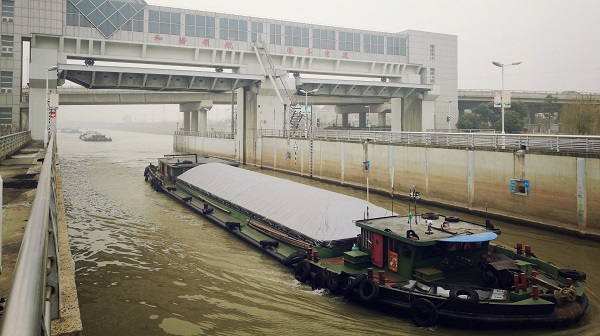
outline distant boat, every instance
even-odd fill
[[[84,141],[103,142],[108,141],[112,141],[112,139],[98,132],[93,131],[89,131],[91,132],[84,133],[79,136],[80,139]]]
[[[81,133],[81,130],[80,129],[72,128],[65,128],[60,130],[62,131],[60,132],[65,133]]]

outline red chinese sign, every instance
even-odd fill
[[[325,52],[325,56],[328,57],[332,56],[331,55],[331,51],[329,50],[328,50]]]
[[[206,47],[210,46],[210,40],[207,38],[202,41],[202,45]]]
[[[349,58],[348,52],[343,52],[342,57],[345,58]]]
[[[187,41],[188,40],[184,37],[180,37],[179,40],[178,39],[180,45],[185,45]]]
[[[154,40],[155,42],[159,42],[163,40],[163,38],[159,35],[158,34],[154,36]]]
[[[224,45],[225,48],[228,49],[233,49],[233,43],[230,41],[226,41]]]
[[[312,54],[312,53],[311,49],[307,49],[306,51],[306,55],[311,56]]]
[[[288,54],[293,54],[293,48],[291,47],[287,47],[286,52]]]

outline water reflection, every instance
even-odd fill
[[[144,181],[142,171],[147,164],[172,151],[172,137],[112,131],[106,131],[114,140],[109,143],[93,143],[80,141],[75,134],[59,134],[59,154],[63,175],[69,230],[76,267],[76,277],[85,335],[302,335],[316,333],[339,335],[376,334],[383,335],[481,335],[481,330],[462,330],[440,327],[429,330],[415,327],[409,319],[383,315],[299,284],[290,271],[243,242],[230,238],[227,233],[176,203],[165,195],[155,193]],[[599,323],[593,318],[597,315],[600,261],[595,257],[599,247],[597,243],[495,221],[495,225],[502,228],[501,243],[512,246],[517,242],[532,244],[535,254],[564,266],[584,270],[589,274],[588,287],[592,304],[582,323],[565,330],[518,330],[519,335],[593,335]],[[267,170],[261,172],[286,178],[362,198],[365,191],[308,180]],[[380,206],[390,208],[390,198],[372,193],[369,200]],[[406,202],[395,199],[394,211],[400,213],[408,211]],[[484,331],[491,335],[505,335],[506,331]],[[427,207],[427,211],[447,213],[446,210]],[[484,221],[476,216],[458,214],[473,220]]]

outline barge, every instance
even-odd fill
[[[398,215],[359,199],[234,167],[227,161],[221,163],[177,158],[161,158],[158,166],[149,165],[143,173],[154,189],[168,194],[221,227],[292,269],[295,279],[303,283],[310,283],[313,289],[325,288],[333,295],[340,295],[354,302],[395,315],[409,317],[418,327],[429,327],[439,324],[462,326],[511,327],[551,327],[567,325],[579,321],[587,309],[588,299],[585,293],[585,273],[556,266],[537,257],[528,245],[510,248],[491,243],[501,232],[488,221],[483,225],[433,213]]]
[[[112,139],[103,134],[100,133],[95,131],[91,131],[91,132],[82,133],[79,137],[80,139],[84,141],[95,142],[103,142],[112,141]]]

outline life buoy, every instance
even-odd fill
[[[295,251],[286,257],[282,262],[284,266],[288,266],[288,267],[298,263],[305,259],[306,259],[307,255],[306,252],[302,251]]]
[[[413,322],[416,326],[421,327],[431,327],[436,325],[438,317],[438,313],[436,308],[434,304],[430,301],[424,298],[419,298],[411,303],[410,308],[410,315]]]
[[[369,302],[373,300],[379,296],[379,286],[374,280],[370,279],[366,279],[359,284],[358,291],[359,296],[363,302]]]
[[[341,289],[342,279],[340,275],[336,273],[332,272],[329,272],[327,276],[326,285],[330,292],[335,295],[339,295],[341,293]]]
[[[312,279],[311,284],[312,289],[315,290],[328,287],[327,286],[327,275],[324,271],[320,271],[316,273]]]
[[[302,283],[303,283],[308,280],[308,279],[310,275],[310,264],[311,263],[306,260],[302,260],[301,262],[297,264],[294,272],[294,276],[296,280]]]
[[[475,290],[469,287],[455,287],[450,290],[449,297],[453,301],[462,303],[471,304],[476,304],[479,300],[479,296]]]
[[[397,271],[398,269],[398,259],[397,255],[389,255],[388,257],[389,259],[388,264],[388,268],[391,270]]]
[[[364,273],[357,276],[349,283],[345,289],[343,294],[345,298],[351,298],[356,287],[360,285],[367,277]]]
[[[586,273],[571,269],[559,269],[558,271],[558,275],[566,279],[566,278],[570,278],[574,281],[582,280],[585,281],[586,279]]]

